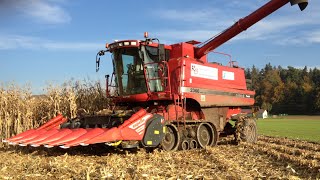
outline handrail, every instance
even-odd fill
[[[148,65],[156,64],[160,65],[164,64],[165,65],[163,69],[166,70],[166,73],[162,72],[161,76],[159,77],[160,76],[153,78],[149,78],[147,75],[146,68],[144,68],[144,72],[146,79],[146,83],[148,91],[149,92],[150,92],[150,88],[148,82],[150,80],[156,80],[160,79],[161,80],[161,84],[163,88],[164,86],[164,92],[168,92],[170,95],[171,98],[171,88],[170,75],[169,67],[168,62],[164,61],[160,61],[162,62],[154,62],[144,63],[144,67],[146,67]],[[163,80],[167,80],[167,84],[166,87],[163,83]],[[163,75],[166,74],[166,76]]]

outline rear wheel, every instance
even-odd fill
[[[247,117],[240,117],[239,121],[236,126],[237,127],[236,134],[236,138],[237,142],[242,141],[251,143],[255,143],[257,140],[257,127],[255,119]]]
[[[178,146],[180,141],[180,137],[178,131],[178,130],[175,126],[171,124],[166,126],[166,133],[163,138],[161,143],[162,149],[166,150],[167,151],[174,151],[178,149]]]

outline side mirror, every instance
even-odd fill
[[[100,56],[102,56],[106,54],[104,53],[110,51],[108,50],[101,50],[97,53],[96,58],[96,72],[100,71],[99,70],[100,62]]]

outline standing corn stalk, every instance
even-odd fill
[[[107,107],[108,105],[104,92],[106,91],[100,87],[100,82],[84,81],[68,81],[61,86],[55,85],[48,85],[45,89],[45,93],[40,95],[33,95],[31,89],[31,85],[21,86],[23,87],[18,86],[14,83],[4,84],[0,84],[0,134],[1,138],[6,138],[26,130],[38,127],[45,122],[46,119],[49,119],[57,115],[57,113],[61,113],[70,118],[76,117],[77,108],[84,108],[92,112],[96,112]]]

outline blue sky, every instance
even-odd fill
[[[266,0],[247,1],[235,0],[205,0],[201,1],[187,0],[181,0],[171,1],[167,0],[155,1],[142,0],[138,1],[112,1],[98,0],[92,1],[76,0],[1,0],[0,5],[0,82],[5,83],[13,81],[21,85],[31,83],[34,93],[41,93],[43,88],[49,83],[61,83],[72,78],[79,80],[86,78],[103,80],[105,74],[112,74],[110,54],[102,58],[100,72],[95,73],[95,56],[97,51],[104,48],[106,42],[124,39],[143,39],[143,32],[148,31],[150,36],[159,38],[161,42],[171,44],[191,40],[205,41],[230,26],[240,18],[245,16],[267,2]],[[320,0],[310,0],[308,8],[302,13],[297,6],[291,8],[289,4],[257,24],[231,41],[219,47],[217,51],[231,54],[233,59],[238,61],[240,66],[247,67],[254,65],[261,68],[269,62],[274,65],[301,67],[320,67]],[[211,60],[226,63],[227,59],[218,55],[210,55]]]

